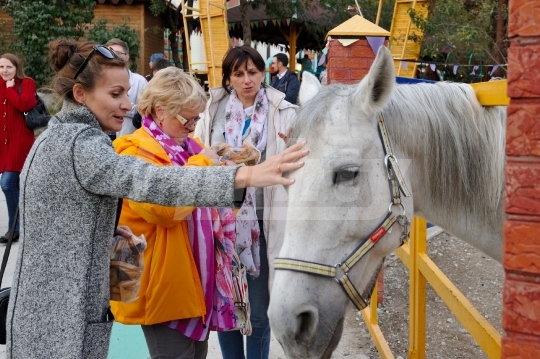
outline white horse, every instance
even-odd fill
[[[367,76],[357,85],[331,85],[321,87],[315,78],[306,72],[300,92],[301,108],[292,138],[306,139],[310,150],[305,166],[290,175],[297,181],[288,189],[289,203],[284,243],[276,267],[269,311],[272,330],[283,347],[288,358],[330,358],[340,339],[349,298],[360,308],[367,304],[384,257],[400,246],[413,213],[423,217],[466,241],[500,262],[502,257],[503,179],[506,111],[501,107],[481,107],[470,85],[454,83],[395,85],[394,64],[390,53],[384,46],[379,52]],[[383,147],[378,131],[378,118],[384,119],[393,154]],[[404,181],[400,184],[405,194],[407,186],[415,197],[402,198],[396,185],[401,171]],[[394,219],[381,227],[381,221]]]

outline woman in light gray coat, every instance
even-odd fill
[[[109,260],[118,198],[124,197],[136,201],[175,206],[233,206],[234,188],[293,183],[281,177],[281,172],[299,168],[303,163],[291,163],[308,153],[298,147],[272,159],[272,163],[255,168],[219,167],[190,168],[180,167],[158,167],[131,156],[120,156],[116,154],[107,135],[102,131],[118,131],[130,106],[128,97],[129,79],[122,60],[107,48],[89,42],[77,43],[67,40],[59,40],[50,44],[51,60],[58,73],[53,86],[61,97],[80,105],[51,119],[48,129],[38,138],[29,155],[22,172],[20,185],[21,241],[8,310],[7,327],[7,357],[12,359],[51,358],[73,359],[80,358],[106,359],[112,321],[109,309]]]

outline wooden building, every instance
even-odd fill
[[[161,18],[153,15],[149,9],[150,4],[150,0],[98,0],[94,12],[94,22],[104,17],[108,22],[107,26],[111,28],[125,23],[138,32],[140,42],[139,57],[137,60],[137,72],[143,75],[151,73],[148,63],[152,53],[163,53],[164,49],[163,22]]]

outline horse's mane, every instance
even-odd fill
[[[505,108],[499,107],[484,107],[480,105],[471,86],[464,84],[445,82],[434,84],[421,84],[397,86],[388,105],[384,108],[383,113],[391,139],[396,147],[406,150],[412,158],[423,158],[423,169],[420,174],[427,194],[436,204],[450,208],[462,208],[476,214],[482,220],[492,223],[500,214],[503,189],[505,159],[504,155],[506,119]]]
[[[389,102],[382,111],[393,145],[396,149],[401,149],[412,158],[423,158],[423,170],[421,174],[426,192],[437,205],[451,208],[463,208],[476,214],[480,219],[493,223],[500,214],[500,204],[502,200],[505,138],[505,109],[500,107],[481,107],[471,86],[464,84],[441,82],[436,84],[397,85]],[[329,112],[337,97],[350,97],[350,102],[354,100],[352,96],[356,86],[338,84],[322,87],[317,95],[300,109],[292,138],[300,138],[318,124],[330,118]],[[353,103],[349,103],[348,108],[350,113],[358,108]]]

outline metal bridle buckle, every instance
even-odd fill
[[[384,158],[384,162],[387,173],[388,178],[389,180],[393,180],[393,175],[391,174],[391,170],[390,163],[389,159],[392,158],[397,162],[397,160],[395,156],[391,154],[387,154]]]

